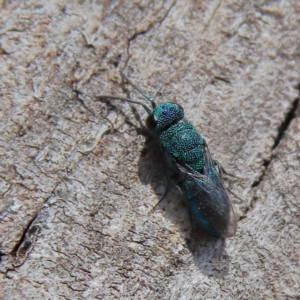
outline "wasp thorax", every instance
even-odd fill
[[[146,121],[146,125],[150,130],[156,132],[154,133],[159,133],[166,129],[170,126],[176,123],[184,118],[184,113],[183,108],[179,105],[174,103],[168,102],[166,103],[160,104],[160,105],[156,107],[151,115],[149,115]]]

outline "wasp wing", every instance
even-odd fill
[[[179,186],[186,197],[187,203],[190,208],[193,215],[203,228],[215,235],[220,235],[226,237],[232,237],[236,232],[236,220],[233,208],[223,183],[222,175],[218,171],[215,164],[210,155],[207,146],[204,152],[204,159],[205,163],[201,173],[194,170],[190,167],[180,162],[175,162],[176,165],[179,172],[180,181]]]

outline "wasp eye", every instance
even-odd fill
[[[154,114],[152,114],[148,116],[146,120],[146,125],[148,129],[152,131],[155,130],[155,129],[157,125],[157,121],[155,119]]]

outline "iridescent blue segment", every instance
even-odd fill
[[[234,213],[228,196],[224,188],[220,177],[215,168],[211,168],[206,176],[198,176],[197,174],[193,174],[183,172],[181,175],[181,180],[179,186],[186,197],[186,201],[195,220],[207,231],[213,235],[218,236],[230,237],[234,235],[236,231],[236,225]]]

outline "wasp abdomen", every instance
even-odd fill
[[[186,201],[190,209],[193,216],[198,223],[207,231],[216,236],[220,236],[233,235],[230,232],[229,226],[231,214],[231,207],[227,205],[228,197],[223,189],[218,189],[218,182],[214,182],[214,180],[207,179],[207,189],[199,189],[200,179],[196,179],[191,177],[185,179],[179,183],[180,188],[183,190],[186,197]],[[221,201],[217,201],[215,204],[212,200],[212,196],[216,199],[226,199],[225,204]]]

